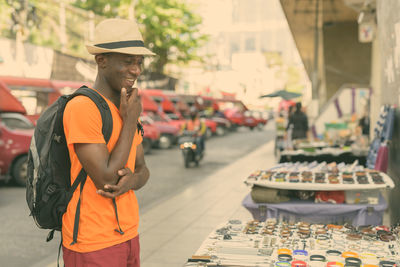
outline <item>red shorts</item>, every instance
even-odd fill
[[[94,266],[99,267],[140,267],[140,251],[139,236],[136,236],[135,238],[114,246],[91,252],[82,253],[80,252],[76,252],[66,248],[63,245],[63,257],[64,263],[66,267],[90,267]]]

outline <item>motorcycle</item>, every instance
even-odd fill
[[[178,140],[179,146],[182,152],[184,163],[185,168],[189,167],[191,162],[194,162],[196,166],[198,166],[200,161],[202,158],[202,152],[200,155],[198,151],[200,149],[197,145],[196,142],[197,134],[196,132],[188,131],[184,131]]]

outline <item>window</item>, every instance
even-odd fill
[[[17,113],[12,113],[8,114],[0,114],[1,120],[7,128],[14,130],[15,129],[34,129],[35,126],[34,126],[32,122],[31,122],[26,118],[22,115]]]
[[[171,112],[165,112],[168,117],[173,120],[179,120],[179,118],[175,113]]]

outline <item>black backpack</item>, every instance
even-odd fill
[[[102,131],[106,144],[109,141],[112,131],[113,124],[111,112],[107,103],[95,90],[83,86],[71,95],[64,95],[60,97],[47,109],[43,113],[38,120],[31,142],[28,157],[28,168],[26,190],[26,200],[34,220],[39,228],[47,229],[51,229],[46,241],[50,241],[53,237],[55,230],[61,230],[62,226],[62,217],[74,192],[80,183],[81,193],[85,183],[87,175],[83,167],[71,187],[70,170],[71,164],[64,131],[63,122],[63,116],[65,107],[68,102],[76,96],[81,95],[89,97],[97,106],[101,114],[102,120]],[[80,204],[80,198],[76,210],[74,229],[74,242],[76,243],[79,224]]]

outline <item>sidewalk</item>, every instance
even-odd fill
[[[255,151],[231,164],[212,175],[204,178],[202,182],[192,185],[183,191],[141,215],[139,232],[140,234],[142,267],[170,267],[182,266],[187,260],[199,247],[208,234],[220,224],[230,219],[252,220],[251,214],[241,206],[241,202],[250,189],[243,182],[248,175],[255,170],[271,167],[276,163],[273,153],[273,142],[269,142],[260,147]]]

